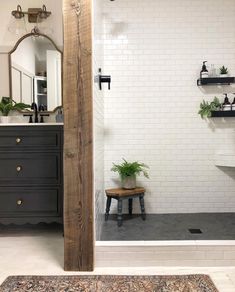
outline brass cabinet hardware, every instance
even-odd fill
[[[16,140],[17,145],[18,144],[21,143],[21,138],[17,137]]]
[[[22,205],[23,202],[20,198],[18,201],[17,199],[17,204],[18,206]]]
[[[16,168],[17,172],[19,172],[23,169],[22,168],[21,166],[17,166]]]

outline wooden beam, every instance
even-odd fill
[[[92,114],[92,61],[91,50],[92,46],[91,15],[91,0],[63,0],[64,24],[64,56],[63,79],[64,89],[63,93],[64,115],[65,120],[64,123],[64,228],[65,244],[64,269],[67,271],[92,271],[94,263],[93,198],[93,165]]]

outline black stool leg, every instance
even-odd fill
[[[132,215],[132,211],[133,199],[129,199],[129,215]]]
[[[122,226],[122,199],[118,199],[118,216],[117,214],[118,227]]]
[[[112,198],[108,196],[107,199],[106,206],[105,221],[107,221],[109,216],[109,214],[111,203]]]
[[[140,195],[139,198],[141,210],[141,216],[143,220],[146,220],[146,216],[144,202],[144,195]]]

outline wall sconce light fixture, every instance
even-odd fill
[[[22,11],[22,9],[20,5],[17,5],[17,9],[12,11],[12,13],[11,13],[16,19],[20,19],[24,17],[26,15],[28,15],[28,22],[31,23],[35,23],[40,22],[48,18],[51,14],[51,12],[47,10],[45,5],[44,4],[42,8],[29,8],[28,11]]]
[[[39,17],[42,19],[47,19],[51,14],[51,13],[49,10],[48,12],[45,5],[43,5],[42,9],[39,13]]]
[[[20,5],[17,5],[17,9],[12,11],[12,15],[17,19],[20,19],[24,17],[24,14]]]

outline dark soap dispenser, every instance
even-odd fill
[[[229,100],[228,96],[225,92],[224,96],[225,94],[224,103],[223,102],[222,107],[223,111],[231,111],[231,104]]]
[[[206,65],[207,61],[203,61],[203,65],[200,73],[200,77],[201,79],[204,78],[208,78],[209,76],[209,75]]]
[[[232,110],[235,111],[235,93],[233,93],[234,95],[234,97],[231,107]]]

